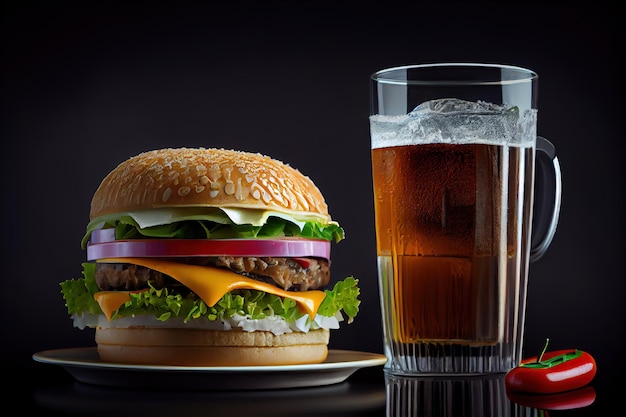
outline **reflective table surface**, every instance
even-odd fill
[[[382,366],[359,369],[344,382],[308,388],[238,390],[234,389],[224,390],[218,386],[195,389],[173,387],[153,389],[116,388],[78,382],[63,368],[55,365],[34,362],[28,369],[4,368],[4,377],[26,372],[29,378],[16,378],[3,393],[7,401],[18,404],[20,414],[28,412],[49,416],[98,416],[129,415],[164,416],[216,415],[233,416],[240,415],[280,417],[285,416],[385,416],[389,417],[422,416],[566,416],[570,417],[612,414],[618,403],[619,393],[611,386],[613,381],[603,381],[600,373],[588,387],[572,392],[547,396],[526,396],[510,397],[505,391],[503,375],[479,377],[437,378],[403,378],[386,374]]]

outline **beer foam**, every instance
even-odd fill
[[[520,114],[518,106],[499,105],[482,101],[474,102],[456,99],[440,99],[422,103],[406,115],[370,115],[371,149],[387,147],[432,143],[487,144],[526,147],[532,146],[536,139],[536,123],[537,111],[533,109],[525,110]]]

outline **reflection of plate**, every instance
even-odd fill
[[[385,364],[386,357],[380,354],[342,350],[329,350],[327,361],[317,364],[274,366],[225,367],[193,367],[138,365],[111,363],[101,361],[95,347],[51,350],[35,353],[32,358],[39,362],[59,365],[63,367],[80,382],[99,385],[119,387],[147,388],[160,387],[190,389],[271,389],[318,386],[333,384],[344,381],[358,369]]]
[[[198,416],[309,417],[317,416],[332,417],[356,417],[385,415],[386,394],[384,384],[365,381],[356,377],[354,381],[346,381],[336,384],[324,386],[269,390],[203,390],[139,389],[117,388],[87,384],[76,382],[50,386],[36,390],[33,394],[34,405],[36,409],[34,415],[109,417],[116,416],[148,416],[153,417]]]

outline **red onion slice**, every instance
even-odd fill
[[[95,230],[87,247],[87,260],[95,260],[104,258],[125,257],[185,257],[218,256],[315,257],[330,259],[330,242],[323,240],[314,240],[298,238],[268,239],[215,239],[211,240],[201,239],[148,239],[114,240],[114,232],[106,232],[113,229]]]

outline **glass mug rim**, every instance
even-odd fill
[[[386,68],[373,73],[370,78],[375,82],[380,84],[442,86],[452,86],[507,85],[521,84],[536,81],[539,75],[534,71],[523,67],[503,64],[454,62],[452,63],[441,63],[413,64]],[[451,76],[447,73],[445,77],[439,70],[457,71],[459,75]],[[436,70],[431,73],[429,78],[419,75],[425,73],[429,70]],[[469,79],[467,71],[473,71],[473,77]],[[414,73],[409,78],[409,71]],[[503,77],[504,72],[507,76]]]

